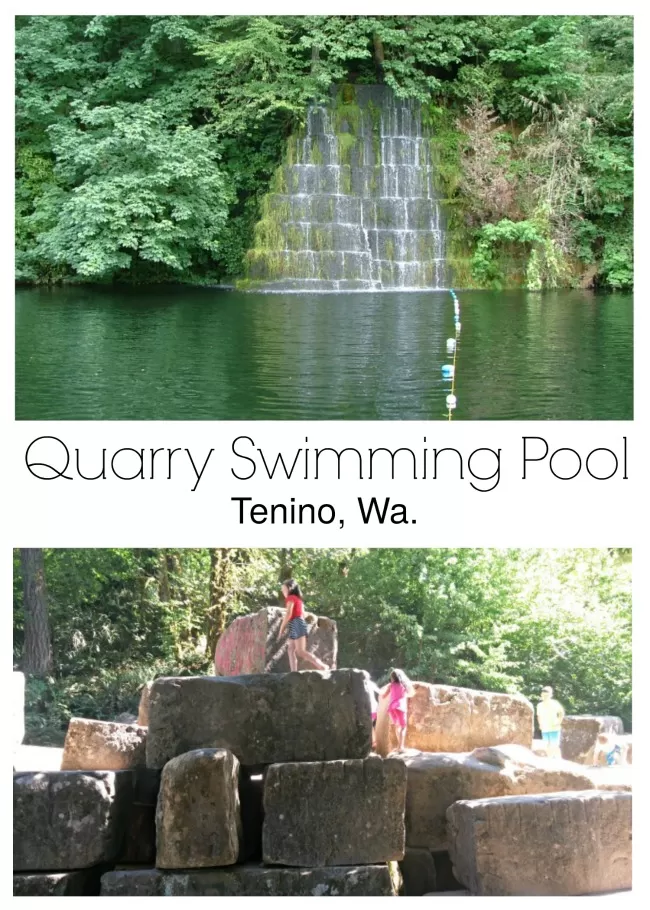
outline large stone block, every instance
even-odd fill
[[[613,733],[617,735],[622,735],[624,731],[622,719],[614,716],[568,715],[563,719],[560,743],[562,758],[584,764],[594,764],[594,751],[597,739],[599,733]]]
[[[18,874],[13,875],[13,896],[89,896],[99,894],[100,880],[100,870],[97,866],[90,869],[53,873],[49,872]]]
[[[474,895],[524,896],[529,895],[582,895],[631,888],[632,840],[632,797],[629,793],[592,791],[559,793],[536,796],[520,796],[456,802],[448,811],[450,851],[457,879]]]
[[[429,752],[468,752],[478,747],[514,743],[530,748],[532,744],[534,715],[532,704],[522,696],[479,691],[463,688],[415,682],[414,686],[416,694],[409,702],[406,747]],[[397,741],[387,716],[387,699],[380,699],[380,708],[377,725],[377,751],[384,756],[397,746]]]
[[[242,896],[306,896],[394,896],[397,892],[400,877],[387,864],[377,865],[332,867],[314,869],[270,867],[244,864],[221,869],[186,870],[181,872],[164,872],[156,869],[118,870],[106,873],[101,880],[101,896],[212,896],[219,897]]]
[[[23,673],[14,671],[12,675],[12,737],[14,745],[22,743],[25,733],[25,678]]]
[[[141,690],[137,721],[140,726],[148,726],[149,720],[149,705],[152,686],[153,688],[153,680],[152,680],[145,683]]]
[[[242,831],[238,788],[239,780],[239,763],[232,753],[224,749],[202,749],[189,752],[170,760],[163,769],[156,813],[156,864],[159,868],[176,869],[223,866],[236,863],[239,856]]]
[[[409,846],[438,850],[447,850],[447,831],[446,812],[455,801],[520,794],[543,793],[570,790],[594,789],[596,785],[581,766],[572,763],[542,758],[521,746],[480,749],[472,753],[424,753],[404,758],[407,770],[406,823],[406,841]]]
[[[363,673],[356,670],[341,670],[325,673],[315,671],[235,677],[189,677],[157,679],[152,687],[147,744],[147,765],[158,769],[176,755],[199,748],[226,748],[233,752],[243,765],[255,766],[284,761],[312,761],[367,757],[371,744],[370,698]]]
[[[373,756],[365,760],[274,764],[266,772],[264,794],[263,859],[267,863],[294,866],[328,866],[355,864],[369,864],[402,859],[405,846],[404,811],[406,787],[406,771],[402,761]]]
[[[115,771],[132,769],[146,764],[146,728],[137,725],[78,718],[71,718],[66,734],[61,769],[66,770],[111,770]]]
[[[255,613],[235,618],[221,635],[216,647],[214,661],[215,675],[231,676],[269,672],[288,672],[290,668],[287,647],[288,639],[285,633],[280,639],[278,634],[284,613],[283,608],[269,607]],[[308,627],[308,649],[318,657],[331,669],[336,669],[338,641],[336,624],[333,620],[306,612],[305,617]],[[300,660],[298,669],[311,669],[311,665]]]
[[[119,853],[123,841],[126,815],[133,791],[132,775],[128,772],[59,772],[19,773],[14,775],[13,843],[15,871],[71,871],[113,861]]]

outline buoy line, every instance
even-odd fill
[[[447,339],[446,346],[448,354],[453,353],[453,359],[451,364],[443,364],[442,371],[443,378],[450,378],[452,382],[450,393],[446,396],[447,414],[447,419],[451,422],[453,410],[457,407],[457,399],[455,391],[456,361],[457,357],[458,343],[461,329],[460,314],[460,306],[459,301],[453,289],[449,290],[453,300],[454,310],[455,338]]]

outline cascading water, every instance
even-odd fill
[[[334,98],[331,104],[310,106],[304,135],[289,140],[288,159],[275,176],[273,191],[264,198],[263,216],[256,226],[256,245],[247,255],[248,284],[264,290],[388,290],[443,289],[446,285],[444,237],[440,204],[436,193],[429,137],[423,134],[420,105],[416,101],[396,99],[391,90],[383,86],[345,86],[354,99]]]

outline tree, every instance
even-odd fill
[[[47,594],[43,550],[32,548],[20,548],[23,588],[24,622],[24,646],[23,669],[26,674],[42,678],[52,674],[53,660],[47,600]]]
[[[229,609],[233,594],[232,584],[234,563],[237,551],[226,548],[210,549],[210,571],[208,621],[207,636],[207,654],[213,656],[217,642],[226,627]]]

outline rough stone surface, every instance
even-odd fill
[[[406,771],[402,760],[373,756],[365,760],[275,764],[268,769],[265,780],[264,795],[263,858],[265,863],[295,866],[329,866],[355,864],[369,864],[402,859],[405,847],[404,810],[406,786]]]
[[[456,877],[472,894],[505,896],[548,895],[580,895],[631,888],[632,836],[632,798],[630,794],[592,791],[559,793],[536,796],[521,796],[456,802],[448,811],[450,849]]]
[[[12,736],[14,744],[19,744],[23,742],[25,731],[24,710],[25,688],[25,680],[23,672],[14,671],[12,675]]]
[[[146,765],[146,728],[136,725],[78,718],[71,718],[66,735],[61,768],[65,770],[125,770]]]
[[[187,870],[182,872],[163,872],[157,869],[119,870],[106,873],[101,880],[101,896],[213,896],[217,897],[244,896],[391,896],[397,893],[397,877],[387,865],[348,866],[308,869],[273,867],[243,864],[224,869]]]
[[[142,689],[141,693],[138,711],[138,716],[137,721],[140,726],[148,726],[149,720],[149,707],[151,692],[153,685],[153,680],[146,682]]]
[[[14,832],[13,842],[15,871],[68,871],[113,861],[119,853],[123,841],[125,820],[133,789],[132,775],[128,772],[88,772],[57,771],[14,774],[13,820]]]
[[[215,674],[219,676],[232,676],[270,672],[288,672],[290,668],[287,647],[288,639],[285,633],[280,639],[278,635],[285,609],[277,607],[269,607],[252,614],[235,618],[220,637],[216,647],[214,662]],[[305,617],[309,631],[307,643],[308,649],[318,657],[331,669],[336,669],[338,641],[336,624],[333,620],[306,612]],[[299,661],[298,669],[313,669],[307,662]]]
[[[53,873],[44,872],[40,873],[14,874],[13,879],[13,896],[71,896],[94,895],[99,894],[99,885],[100,875],[98,869],[92,869]]]
[[[533,736],[533,705],[522,696],[479,691],[463,688],[415,682],[414,686],[416,693],[409,701],[406,747],[431,752],[468,752],[478,747],[498,745],[504,743],[516,743],[531,748]],[[377,751],[385,756],[398,744],[394,732],[386,716],[388,699],[380,699],[380,708],[377,725]]]
[[[61,770],[61,766],[63,755],[63,748],[22,745],[20,745],[15,748],[13,755],[13,768],[15,772],[38,771],[54,771]]]
[[[238,787],[239,779],[239,763],[232,753],[224,749],[202,749],[186,753],[169,761],[163,769],[156,813],[156,864],[159,868],[174,869],[212,867],[234,864],[240,855],[241,821]]]
[[[406,848],[405,854],[399,865],[403,880],[402,895],[407,896],[421,896],[436,891],[437,886],[435,865],[432,853],[426,849],[416,848]]]
[[[614,716],[568,715],[563,719],[560,743],[562,758],[584,764],[594,764],[594,751],[598,733],[611,732],[621,736],[624,732],[622,719]]]
[[[455,801],[509,795],[552,792],[568,790],[592,790],[596,785],[583,767],[572,763],[542,758],[521,746],[506,746],[492,749],[479,749],[472,753],[423,753],[404,758],[407,770],[406,823],[406,842],[410,846],[439,850],[447,850],[447,835],[446,812]]]
[[[316,671],[231,677],[202,677],[158,678],[152,686],[147,743],[147,765],[158,769],[175,756],[197,748],[226,748],[233,752],[242,764],[252,766],[284,761],[314,761],[367,757],[371,744],[370,700],[363,673],[357,670],[339,670],[324,674]]]

